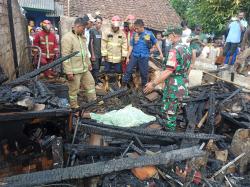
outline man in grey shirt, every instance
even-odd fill
[[[91,55],[91,59],[90,59],[92,63],[92,74],[95,80],[96,84],[98,84],[98,77],[101,63],[102,59],[101,50],[101,41],[102,35],[101,30],[103,18],[99,16],[96,16],[95,19],[96,20],[94,28],[93,27],[90,31],[90,35],[89,50]]]

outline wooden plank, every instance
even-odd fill
[[[50,117],[58,117],[69,116],[71,110],[69,109],[47,109],[49,110],[38,111],[40,112],[35,111],[19,112],[1,113],[0,114],[0,122],[14,120],[18,120],[31,119],[43,117],[49,118]],[[5,123],[0,123],[3,124]]]

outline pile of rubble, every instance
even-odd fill
[[[2,86],[0,92],[0,112],[4,113],[10,111],[10,112],[17,111],[40,111],[46,109],[50,109],[69,108],[68,100],[66,98],[68,97],[62,98],[60,98],[57,96],[51,91],[48,88],[43,82],[39,81],[30,81],[21,85],[13,86],[5,85],[7,86]],[[53,89],[54,85],[50,85],[51,89]]]
[[[162,92],[158,91],[146,96],[140,91],[121,89],[110,93],[91,103],[84,104],[81,108],[84,112],[84,118],[73,117],[73,132],[67,137],[60,138],[56,133],[54,140],[50,139],[51,143],[47,148],[47,153],[52,155],[53,162],[51,170],[45,170],[3,178],[1,183],[7,186],[37,186],[45,184],[55,184],[81,186],[87,182],[97,186],[249,186],[249,168],[250,112],[250,95],[239,88],[227,83],[219,82],[212,85],[205,85],[192,88],[190,92],[190,97],[184,100],[182,110],[178,116],[178,127],[176,132],[164,131],[165,117],[161,112],[161,100]],[[148,114],[155,116],[157,120],[135,127],[120,127],[99,123],[94,120],[85,118],[87,112],[104,113],[109,111],[124,108],[128,103]],[[88,145],[89,134],[101,134],[101,142],[97,145]]]
[[[1,185],[6,186],[101,186],[105,187],[112,186],[218,186],[249,186],[250,130],[250,94],[230,83],[221,81],[211,84],[198,86],[190,88],[190,96],[183,100],[181,110],[178,115],[176,133],[165,130],[165,116],[161,111],[162,90],[158,90],[148,95],[137,89],[120,89],[112,84],[109,85],[111,90],[107,95],[99,96],[97,100],[82,105],[80,109],[73,111],[67,107],[67,95],[63,93],[62,85],[49,84],[34,80],[26,80],[36,76],[41,71],[37,70],[8,84],[2,86],[0,92],[0,119],[1,123],[0,138],[0,149]],[[155,120],[132,127],[127,127],[127,123],[119,126],[101,123],[91,118],[92,114],[106,114],[111,111],[123,109],[126,105],[131,105],[141,111],[146,115],[154,116]],[[94,134],[97,139],[90,139]]]

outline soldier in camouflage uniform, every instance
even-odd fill
[[[164,81],[165,81],[165,85],[163,99],[163,111],[167,116],[167,122],[166,127],[170,130],[175,130],[176,124],[177,112],[183,98],[188,95],[188,90],[187,86],[188,82],[188,70],[189,70],[192,58],[192,52],[190,48],[180,43],[182,33],[182,29],[177,27],[171,27],[163,34],[168,36],[169,40],[173,43],[172,47],[169,52],[168,58],[165,58],[164,62],[166,67],[159,78],[153,81],[149,82],[144,90],[145,93],[149,93],[153,90],[155,86]]]

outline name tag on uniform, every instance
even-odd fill
[[[100,35],[95,35],[97,39],[101,39],[103,37]]]
[[[139,40],[140,38],[140,37],[137,32],[134,36],[134,40],[136,44]]]

